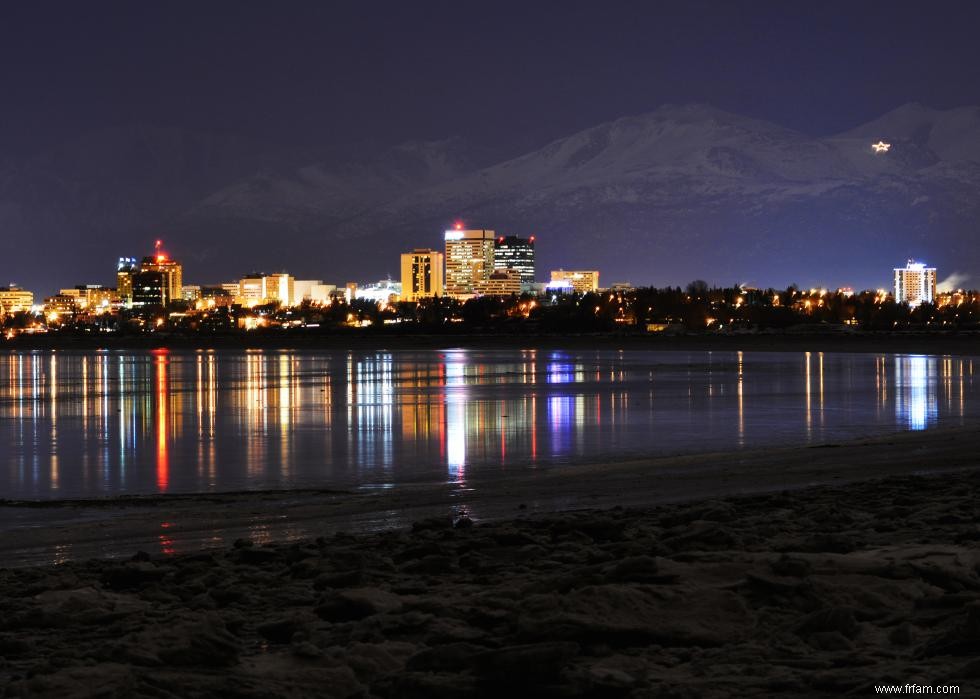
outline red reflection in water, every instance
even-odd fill
[[[157,486],[159,491],[166,491],[169,483],[169,462],[167,425],[169,414],[169,401],[167,367],[167,350],[154,350],[156,371],[156,400],[157,422]]]
[[[174,555],[176,551],[173,540],[165,533],[159,535],[159,540],[162,553],[166,555]],[[169,522],[162,522],[160,526],[164,530],[169,529],[173,524]]]
[[[506,465],[506,425],[502,424],[500,430],[500,452],[501,466]]]

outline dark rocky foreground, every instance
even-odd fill
[[[6,696],[67,697],[441,697],[518,695],[612,697],[832,696],[873,693],[873,684],[958,684],[964,696],[980,687],[980,473],[962,472],[954,475],[896,478],[840,487],[722,499],[639,510],[584,511],[478,525],[465,518],[420,521],[410,530],[355,537],[344,535],[293,545],[258,546],[242,540],[232,549],[163,559],[137,554],[128,561],[95,560],[52,567],[0,570],[0,682]]]

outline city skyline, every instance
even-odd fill
[[[143,263],[138,263],[134,257],[119,257],[116,266],[115,287],[97,281],[81,282],[74,285],[57,284],[57,293],[44,294],[17,283],[4,284],[0,289],[30,291],[36,299],[64,293],[68,290],[88,288],[99,289],[118,289],[125,299],[127,284],[132,285],[132,275],[139,271],[154,272],[176,267],[176,276],[171,278],[172,272],[165,274],[171,292],[166,298],[176,300],[184,297],[180,290],[189,286],[182,283],[184,265],[174,257],[162,252],[163,241],[157,238],[154,242],[154,254],[143,257]],[[265,278],[290,277],[290,290],[267,294],[256,291],[232,295],[255,300],[280,300],[293,298],[291,287],[293,282],[308,284],[323,284],[323,275],[295,275],[284,269],[273,272],[251,272],[240,275],[235,282],[195,279],[192,286],[196,288],[228,288],[230,284],[240,284],[251,278],[263,290],[266,284]],[[549,279],[536,278],[535,282],[540,289],[574,287],[575,291],[596,290],[600,288],[597,281],[600,270],[593,271],[569,270],[559,266],[549,272]],[[498,246],[506,240],[512,247],[516,241],[530,241],[532,253],[530,269],[534,270],[533,251],[537,236],[522,238],[512,235],[496,236],[495,231],[486,229],[474,229],[480,233],[480,239],[489,244],[486,261],[488,265],[485,280],[491,272],[507,267],[507,262],[502,263]],[[968,279],[955,272],[944,277],[937,276],[936,267],[930,267],[933,297],[936,291],[949,292],[960,290],[974,290],[969,284],[960,284]],[[438,253],[442,269],[439,279],[444,292],[439,295],[463,296],[486,294],[488,291],[460,290],[454,293],[447,290],[445,265],[449,255]],[[389,274],[387,279],[397,278],[399,284],[406,278],[405,257],[414,253],[430,254],[437,251],[430,248],[416,246],[412,250],[401,253],[401,261],[398,266],[399,273],[396,278]],[[879,290],[883,288],[894,289],[896,298],[900,295],[897,290],[899,267],[893,267],[887,283],[862,288],[866,291]],[[445,233],[443,237],[447,248],[463,233],[464,224],[457,220]],[[793,282],[785,284],[764,284],[750,288],[767,288],[782,289],[794,286],[806,288]],[[572,284],[572,275],[594,274],[597,280]],[[628,280],[612,281],[613,285],[657,288],[656,284],[634,284]],[[698,278],[689,281],[706,281],[709,285],[720,288],[732,285]],[[520,276],[524,291],[530,291],[533,284],[527,282],[526,272]],[[909,256],[907,264],[924,267],[926,263],[915,262],[915,258]],[[353,285],[374,284],[377,280],[359,280]],[[808,288],[835,288],[833,285],[818,284]],[[527,269],[519,260],[515,269],[523,271]],[[505,259],[512,259],[515,253],[504,251]],[[428,292],[414,295],[420,299],[433,294]],[[861,288],[844,284],[836,288]],[[124,270],[124,265],[130,265],[130,276]],[[330,290],[336,289],[341,284],[330,284]],[[319,292],[324,298],[328,292]],[[684,286],[666,284],[665,286]]]

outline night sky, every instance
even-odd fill
[[[665,103],[705,102],[734,112],[761,117],[816,136],[845,129],[911,100],[941,108],[980,103],[980,5],[974,2],[610,2],[514,3],[438,2],[235,2],[50,2],[6,4],[0,24],[0,80],[3,97],[2,148],[31,150],[106,124],[147,122],[201,129],[235,129],[265,138],[309,140],[442,138],[456,135],[510,147],[514,140],[544,141],[612,118],[647,111]]]
[[[735,113],[762,118],[817,137],[855,126],[911,100],[942,109],[980,103],[980,3],[972,2],[538,2],[234,2],[47,2],[6,4],[0,12],[0,163],[32,156],[90,131],[138,123],[238,133],[262,141],[304,147],[364,141],[386,144],[458,136],[510,156],[606,120],[646,112],[666,103],[707,103]]]

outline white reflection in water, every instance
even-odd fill
[[[895,413],[899,423],[911,430],[922,430],[936,421],[938,416],[937,395],[937,358],[928,356],[898,356],[894,358],[896,392]],[[943,363],[944,374],[952,371],[952,365]]]
[[[467,426],[466,405],[466,356],[464,351],[446,353],[446,370],[446,449],[448,473],[451,480],[458,482],[462,481],[465,475]]]

